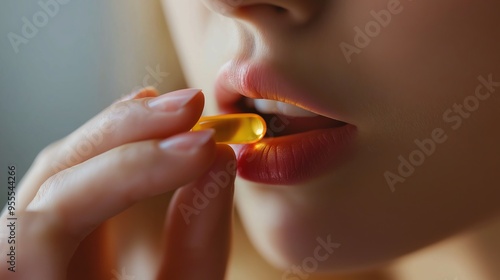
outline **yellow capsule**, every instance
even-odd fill
[[[254,143],[262,139],[266,132],[266,124],[262,117],[256,114],[245,113],[243,114],[232,114],[215,116],[201,117],[197,124],[193,127],[192,131],[195,131],[207,129],[214,129],[215,131],[214,138],[217,143],[226,144],[247,144]]]

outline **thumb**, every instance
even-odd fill
[[[218,145],[217,150],[217,157],[209,172],[196,181],[178,190],[174,196],[170,205],[167,216],[164,254],[158,279],[180,279],[184,280],[191,279],[224,279],[225,272],[229,254],[231,225],[233,206],[234,180],[236,172],[236,161],[232,149],[228,146]]]

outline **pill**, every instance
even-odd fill
[[[191,130],[195,131],[207,129],[214,129],[215,131],[214,138],[217,143],[226,144],[247,144],[254,143],[262,139],[266,132],[266,124],[263,118],[257,114],[245,113],[240,114],[229,114],[225,115],[201,117],[197,124]]]

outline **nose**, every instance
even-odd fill
[[[320,10],[322,3],[327,0],[204,0],[213,11],[221,14],[227,16],[244,20],[257,25],[268,26],[268,24],[274,24],[297,25],[305,24],[312,20]]]

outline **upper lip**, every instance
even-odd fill
[[[231,113],[235,103],[244,97],[256,99],[265,99],[278,101],[294,105],[325,117],[345,122],[342,118],[330,110],[323,110],[319,102],[311,98],[311,94],[303,91],[296,86],[291,84],[289,77],[288,79],[281,73],[275,70],[269,65],[263,63],[259,64],[253,64],[242,61],[230,61],[223,66],[216,81],[215,90],[216,99],[220,109],[225,113]]]

